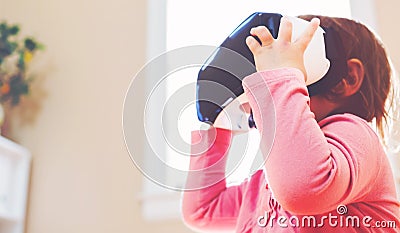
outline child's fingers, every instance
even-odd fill
[[[262,44],[262,46],[267,46],[272,43],[274,39],[268,29],[264,26],[260,26],[253,28],[250,30],[250,34],[254,36],[257,36],[260,40]]]
[[[313,18],[310,22],[309,26],[308,26],[296,42],[297,45],[300,46],[301,49],[305,50],[312,39],[320,23],[320,20],[317,18]]]
[[[281,21],[278,34],[278,40],[282,40],[289,43],[291,42],[292,34],[292,24],[288,18],[284,16],[284,17],[281,18]]]
[[[246,39],[246,43],[248,47],[253,54],[256,54],[257,52],[261,47],[261,46],[255,38],[251,36],[248,36]]]

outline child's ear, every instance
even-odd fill
[[[333,93],[340,94],[342,97],[346,97],[354,95],[353,94],[357,93],[359,89],[360,89],[363,82],[364,76],[364,68],[363,64],[360,60],[356,58],[352,58],[347,61],[348,71],[348,72],[347,76],[342,79],[333,89]]]

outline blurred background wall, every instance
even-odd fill
[[[59,232],[57,233],[110,232],[186,232],[180,221],[148,223],[141,216],[139,198],[143,177],[131,161],[125,147],[122,132],[122,107],[125,93],[131,80],[145,62],[146,0],[120,0],[116,1],[80,0],[63,1],[43,0],[32,1],[22,0],[0,0],[0,19],[5,19],[11,23],[19,23],[24,34],[33,35],[47,47],[36,59],[35,68],[38,72],[35,84],[40,85],[32,94],[41,101],[39,106],[32,106],[27,102],[23,107],[33,111],[36,116],[26,117],[21,123],[15,122],[13,137],[21,144],[28,148],[33,155],[33,161],[27,220],[27,233]]]
[[[180,220],[155,222],[145,221],[141,215],[139,197],[143,177],[131,162],[124,145],[121,122],[124,95],[133,76],[145,63],[146,25],[147,0],[119,0],[113,1],[87,0],[83,1],[77,0],[62,1],[46,0],[29,1],[25,0],[0,0],[0,19],[22,24],[22,32],[34,36],[46,46],[46,50],[39,55],[35,67],[39,71],[37,89],[32,95],[41,100],[40,105],[32,105],[28,102],[23,104],[27,111],[31,109],[34,114],[14,123],[13,137],[21,144],[29,149],[33,155],[33,161],[27,217],[27,233],[34,233],[135,232],[189,232]],[[376,0],[379,33],[386,44],[396,66],[400,69],[400,50],[397,11],[400,7],[400,2],[396,0]]]

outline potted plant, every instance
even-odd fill
[[[11,25],[4,21],[0,23],[0,124],[4,123],[4,109],[7,107],[12,107],[16,106],[20,103],[21,97],[27,95],[30,91],[30,86],[33,78],[28,77],[27,70],[29,64],[37,51],[44,47],[32,37],[25,37],[21,38],[20,33],[20,27],[15,24]]]

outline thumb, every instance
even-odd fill
[[[299,38],[295,43],[304,51],[306,49],[313,37],[320,24],[320,22],[319,18],[313,18],[305,30]]]

